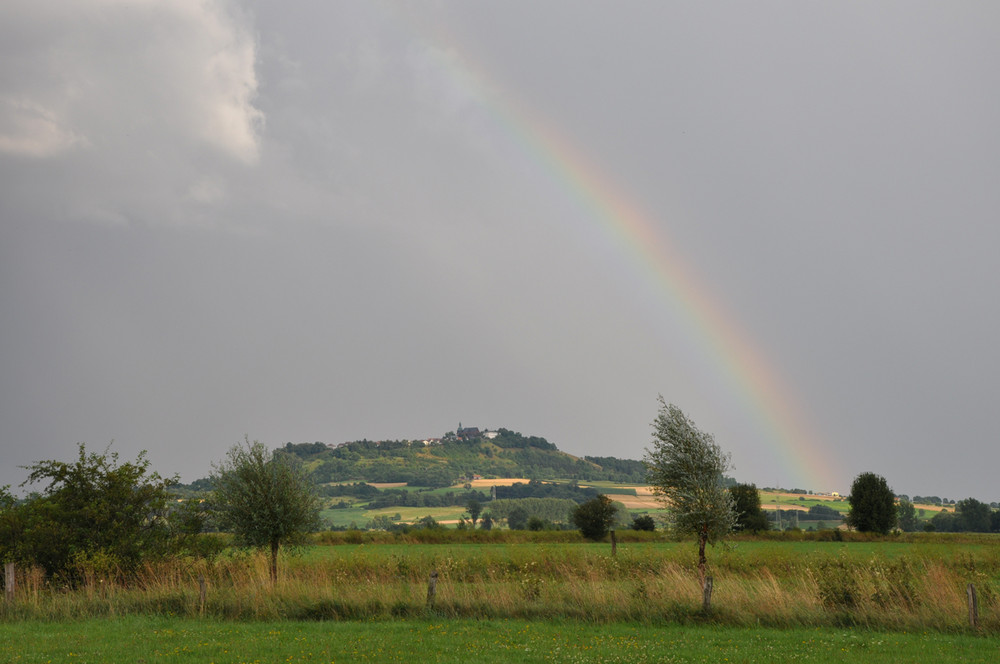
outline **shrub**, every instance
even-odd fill
[[[134,462],[119,463],[117,453],[87,453],[84,444],[80,444],[76,462],[39,461],[26,468],[31,472],[25,484],[49,482],[42,492],[19,506],[6,502],[0,509],[3,514],[0,542],[0,556],[39,566],[50,576],[61,576],[74,583],[82,578],[80,561],[99,561],[102,569],[132,573],[144,560],[170,553],[176,542],[167,518],[168,487],[175,482],[149,471],[149,463],[143,451]]]

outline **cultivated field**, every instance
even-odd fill
[[[338,527],[363,526],[376,516],[399,517],[398,522],[413,523],[425,516],[431,516],[440,523],[450,525],[457,523],[462,516],[468,516],[464,506],[420,507],[394,507],[370,510],[364,508],[365,501],[347,498],[336,498],[329,501],[333,504],[342,500],[352,504],[345,509],[326,509],[322,516],[332,525]],[[803,515],[813,506],[820,505],[836,510],[844,517],[850,507],[845,497],[839,496],[760,491],[762,508],[768,511],[781,510],[786,513],[796,511]],[[609,482],[584,482],[580,487],[591,487],[601,492],[605,492],[616,501],[622,503],[628,510],[659,516],[667,514],[663,504],[657,500],[650,486]],[[468,482],[470,489],[488,494],[491,487],[530,482],[528,478],[502,478],[498,479],[479,479]],[[915,506],[919,511],[918,519],[926,520],[942,510],[942,506],[920,504]],[[463,483],[445,489],[423,490],[432,493],[459,492],[465,490]],[[376,488],[407,488],[404,483],[375,483]],[[837,524],[827,519],[823,523],[828,527]],[[804,522],[801,527],[806,528],[809,522]],[[483,507],[488,511],[488,504],[484,503]],[[814,519],[817,523],[823,519]]]

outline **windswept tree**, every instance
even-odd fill
[[[299,542],[304,535],[318,527],[320,502],[311,478],[299,459],[285,453],[271,453],[266,446],[256,441],[252,443],[245,437],[244,443],[236,445],[230,449],[225,460],[214,467],[212,478],[214,486],[214,503],[218,511],[220,528],[234,533],[238,542],[243,545],[268,548],[270,552],[270,576],[273,583],[277,581],[277,558],[280,545]]]
[[[658,498],[668,506],[668,518],[671,528],[679,534],[696,536],[699,547],[699,577],[703,592],[703,606],[706,611],[710,610],[711,592],[711,580],[706,574],[706,544],[713,544],[727,536],[734,528],[736,517],[732,496],[725,488],[723,477],[729,466],[729,458],[714,441],[713,436],[698,429],[675,404],[666,404],[661,395],[659,413],[653,425],[652,449],[647,449],[643,460],[648,470],[648,480]]]

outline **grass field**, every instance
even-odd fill
[[[743,539],[709,550],[710,573],[716,578],[712,612],[701,612],[694,541],[667,541],[658,533],[623,533],[614,557],[608,543],[584,543],[574,531],[529,532],[432,530],[409,533],[326,533],[296,555],[282,555],[278,584],[270,585],[266,555],[230,552],[215,560],[179,559],[148,566],[136,576],[119,581],[110,570],[90,570],[76,590],[45,583],[38,570],[21,570],[14,603],[0,603],[0,662],[476,662],[973,662],[1000,662],[1000,537],[922,534],[872,540],[854,532],[840,535],[850,541],[817,541],[802,533]],[[980,629],[969,627],[965,590],[973,582],[979,593]],[[434,602],[428,603],[428,579],[432,570],[438,572]],[[206,603],[200,605],[198,576],[207,580]]]
[[[309,546],[296,556],[282,555],[277,586],[269,584],[266,555],[233,552],[213,560],[181,559],[148,565],[135,576],[121,579],[108,569],[84,569],[84,583],[74,591],[47,584],[37,570],[21,570],[15,603],[0,605],[0,622],[150,615],[245,620],[339,620],[419,618],[426,614],[428,578],[438,572],[434,613],[451,619],[576,620],[605,623],[696,624],[703,623],[696,567],[697,546],[692,542],[667,542],[657,533],[623,533],[614,556],[608,543],[584,543],[575,531],[526,532],[430,530],[401,535],[349,532],[323,534],[324,545]],[[978,590],[982,629],[1000,632],[1000,540],[991,536],[955,537],[918,535],[882,541],[865,541],[861,535],[846,533],[858,541],[772,540],[742,540],[709,551],[709,571],[716,578],[711,622],[738,627],[855,627],[916,631],[959,632],[968,629],[966,586],[972,582]],[[206,578],[208,591],[204,608],[199,605],[198,576]]]
[[[627,623],[599,624],[572,621],[468,620],[429,619],[364,622],[237,622],[159,617],[131,617],[102,620],[6,623],[2,627],[4,638],[0,644],[0,660],[14,664],[53,662],[101,663],[166,661],[232,663],[283,662],[397,662],[476,663],[615,662],[634,664],[649,662],[813,662],[820,663],[877,662],[881,664],[950,662],[991,663],[1000,660],[1000,639],[958,634],[884,632],[867,630],[734,628],[711,625],[692,627],[674,625],[654,626]]]

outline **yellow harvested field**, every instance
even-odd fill
[[[659,509],[663,506],[655,499],[652,489],[647,486],[624,487],[625,488],[635,488],[637,496],[615,495],[610,496],[615,500],[623,504],[630,509]],[[501,478],[497,479],[484,479],[474,480],[470,482],[473,489],[488,488],[494,486],[508,486],[518,483],[527,483],[531,480],[527,478]],[[584,483],[580,486],[589,486]]]
[[[633,496],[616,494],[608,494],[612,499],[623,504],[626,508],[633,509],[662,509],[663,505],[656,498],[652,488],[648,486],[626,486],[624,485],[620,488],[627,489],[634,489],[637,495]],[[600,489],[599,485],[592,488]]]
[[[527,484],[531,480],[527,478],[501,478],[499,479],[482,479],[472,480],[470,483],[473,488],[488,488],[494,486],[509,486],[518,483],[522,483]]]
[[[785,512],[790,511],[796,511],[807,512],[809,508],[805,506],[782,503],[780,504],[774,503],[761,504],[762,509],[771,510],[780,509]]]
[[[625,495],[610,495],[612,499],[620,502],[630,509],[662,509],[663,506],[651,493],[646,495],[629,496]]]

